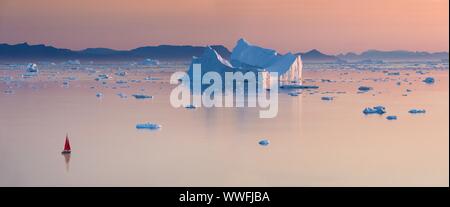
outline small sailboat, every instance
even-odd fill
[[[71,153],[71,149],[67,133],[66,135],[65,144],[64,146],[64,150],[60,153],[65,154],[69,154]]]

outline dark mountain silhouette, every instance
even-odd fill
[[[449,56],[449,52],[437,52],[433,53],[425,52],[414,52],[401,50],[389,51],[371,50],[366,51],[359,54],[360,55],[353,53],[341,54],[336,57],[344,60],[353,62],[357,61],[372,60],[379,60],[387,62],[400,61],[439,61],[448,60]]]
[[[322,62],[333,63],[339,61],[337,57],[332,55],[328,55],[324,54],[319,51],[315,49],[312,50],[305,53],[297,53],[297,55],[301,55],[302,59],[302,61],[307,63],[310,62]]]
[[[95,59],[128,60],[139,60],[145,58],[159,59],[163,60],[168,59],[187,60],[191,60],[192,56],[200,56],[206,47],[198,46],[184,46],[166,45],[141,47],[130,50],[116,50],[105,48],[89,48],[78,51],[67,49],[62,49],[44,45],[30,45],[26,43],[21,44],[12,45],[6,44],[0,44],[0,60],[21,59],[39,60],[43,61],[47,60],[64,59],[87,59],[91,60]],[[221,45],[210,46],[217,51],[223,57],[228,58],[231,54],[228,49]]]
[[[78,51],[68,49],[58,48],[41,44],[37,45],[30,45],[27,43],[15,44],[17,45],[4,44],[0,44],[0,60],[36,60],[40,61],[53,60],[67,60],[71,59],[90,60],[141,60],[145,58],[149,58],[163,60],[183,60],[190,61],[193,56],[200,56],[206,48],[202,46],[186,46],[169,45],[149,46],[141,47],[129,50],[117,50],[106,48],[89,48]],[[305,53],[296,53],[302,56],[302,60],[306,63],[334,63],[357,62],[371,60],[377,62],[412,61],[448,61],[449,57],[449,52],[437,52],[433,53],[425,52],[414,52],[401,50],[391,51],[369,50],[360,54],[352,53],[340,54],[336,56],[324,54],[314,49]],[[225,47],[221,45],[210,46],[219,53],[224,58],[229,59],[231,52]]]

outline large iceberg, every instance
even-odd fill
[[[262,68],[268,67],[276,62],[280,57],[276,51],[271,49],[268,49],[257,46],[252,45],[245,40],[241,38],[237,43],[232,52],[231,57],[231,61],[235,66],[240,67],[248,67],[250,66]]]
[[[234,71],[234,67],[226,60],[219,55],[215,50],[208,46],[200,57],[193,57],[193,59],[189,67],[188,71],[188,75],[193,78],[193,65],[196,64],[201,64],[202,72],[201,76],[202,75],[207,72],[212,71],[218,72],[218,73],[222,74],[225,72],[232,72]]]
[[[208,46],[200,57],[194,57],[188,69],[188,74],[191,78],[193,74],[193,64],[201,64],[202,70],[202,75],[207,72],[212,71],[217,72],[223,75],[226,72],[242,72],[244,73],[250,71],[257,72],[261,72],[263,78],[264,86],[267,87],[270,85],[270,72],[277,72],[279,77],[280,85],[301,84],[302,76],[302,61],[300,56],[289,53],[282,55],[278,54],[275,50],[263,48],[258,46],[252,45],[243,39],[239,39],[231,54],[231,63],[219,55],[215,50]]]
[[[258,46],[252,45],[243,39],[239,39],[235,47],[232,52],[231,57],[231,62],[234,66],[244,70],[253,69],[260,69],[260,71],[273,72],[277,72],[279,76],[279,80],[282,85],[293,83],[301,84],[302,72],[302,68],[303,64],[300,56],[289,53],[281,55],[274,50],[270,49],[263,48]]]

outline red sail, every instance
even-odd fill
[[[68,135],[66,135],[65,146],[64,147],[64,151],[71,151],[70,143],[69,142]]]

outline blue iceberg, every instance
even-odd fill
[[[366,92],[369,91],[373,89],[372,87],[365,86],[361,86],[357,89],[362,92]]]
[[[381,115],[385,113],[386,113],[386,111],[385,107],[381,106],[376,106],[372,108],[368,107],[363,110],[363,112],[365,115],[372,114],[377,114]]]
[[[259,141],[258,144],[262,146],[266,146],[269,145],[269,140],[265,139],[263,139]]]
[[[432,77],[428,77],[426,78],[422,81],[428,84],[433,84],[435,81],[436,80]]]
[[[150,123],[146,123],[138,124],[136,125],[136,129],[143,129],[156,130],[161,128],[162,126],[158,124],[154,123],[152,123],[148,122]]]
[[[323,96],[325,97],[321,97],[321,100],[328,101],[332,101],[334,98],[335,97],[327,96]]]
[[[408,111],[409,113],[413,114],[426,113],[426,110],[424,109],[412,109]]]
[[[137,99],[149,99],[154,98],[152,96],[141,94],[132,94],[134,95],[131,95]]]
[[[387,116],[386,119],[389,120],[397,120],[397,116],[393,115],[389,115],[391,116]]]

